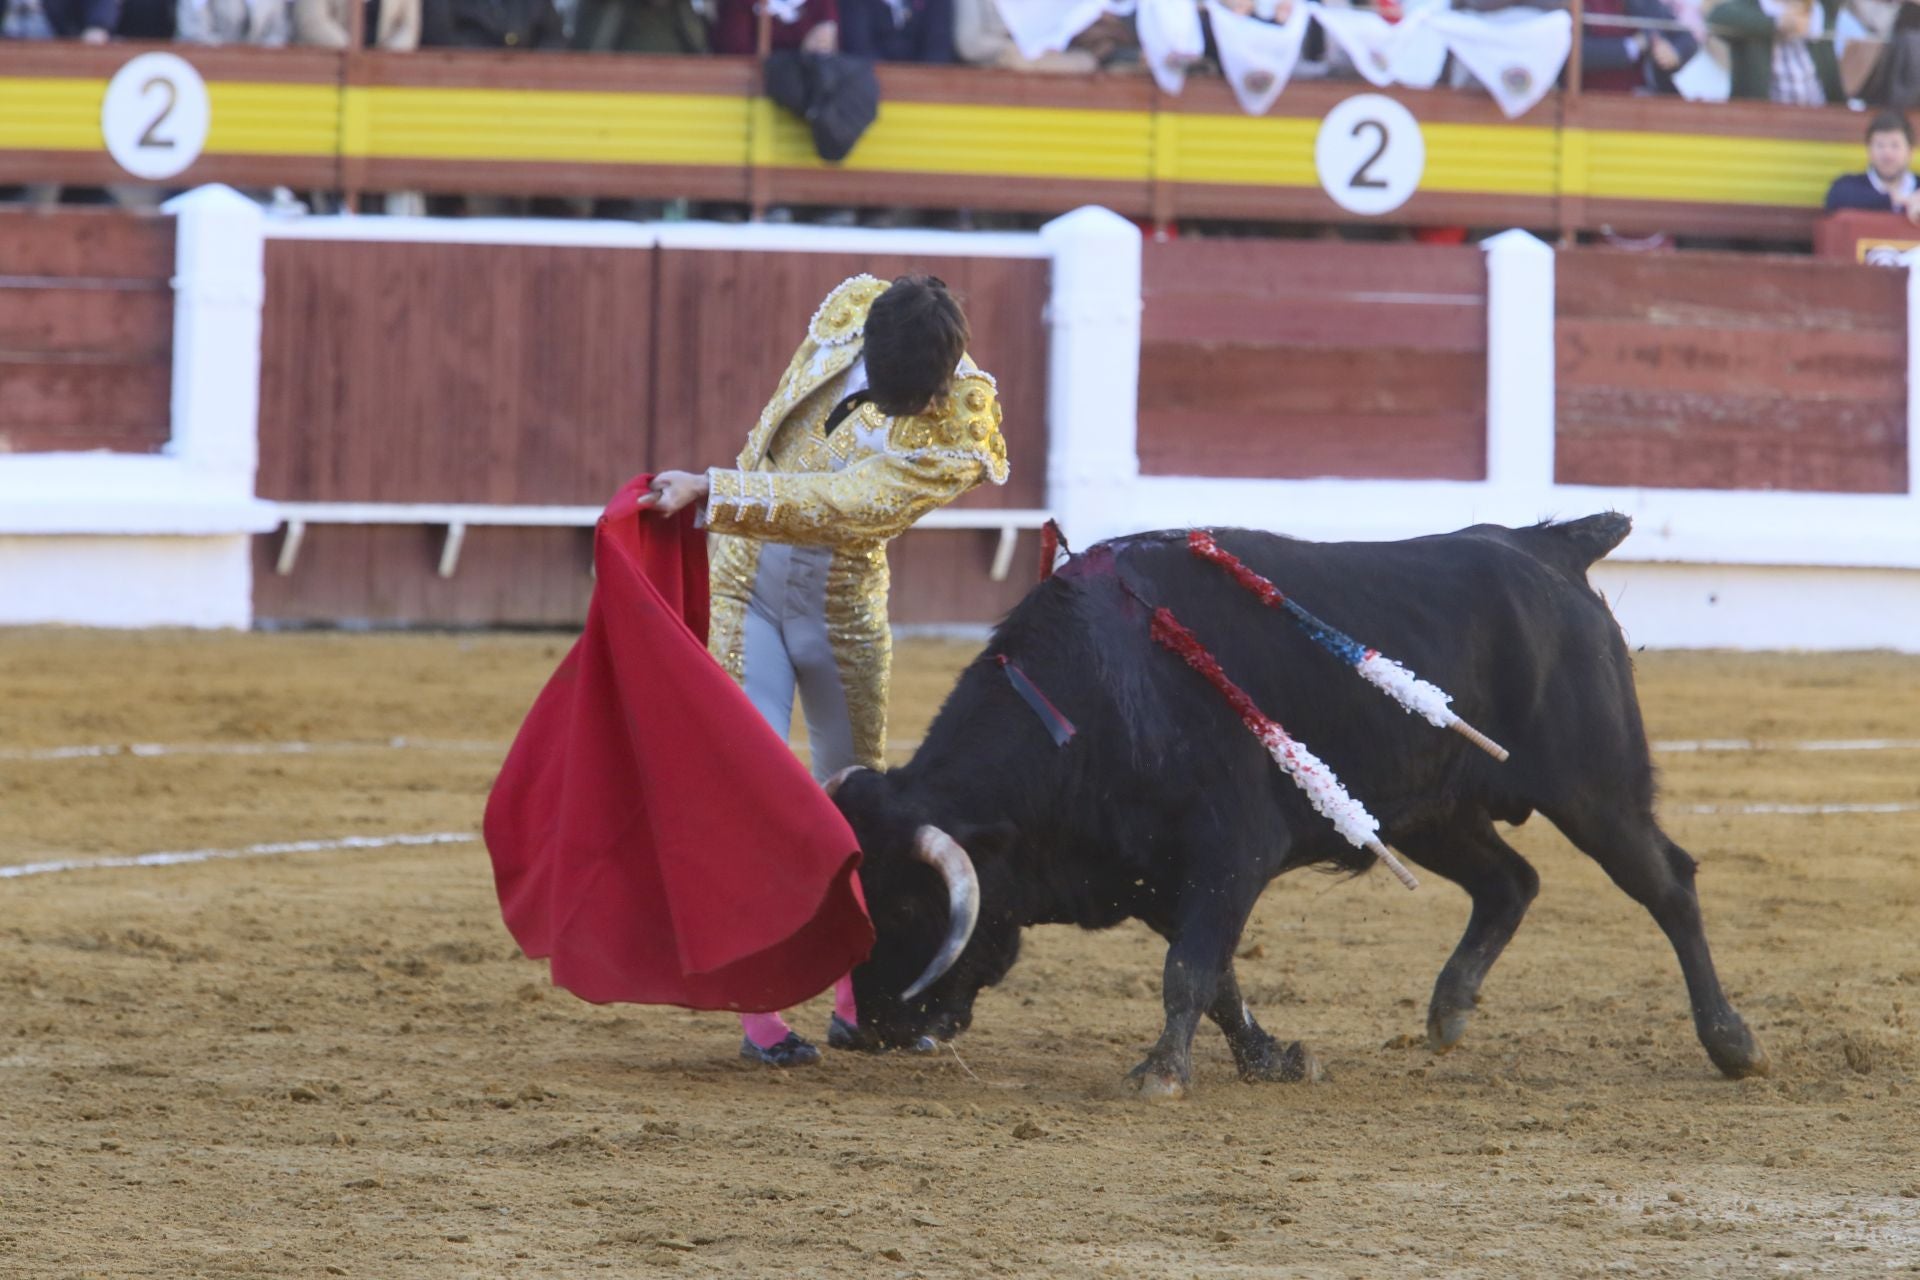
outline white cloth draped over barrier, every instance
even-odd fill
[[[1216,0],[1204,0],[1218,46],[1222,70],[1244,110],[1253,115],[1262,115],[1270,108],[1290,78],[1298,60],[1310,20],[1310,12],[1305,4],[1295,4],[1286,22],[1274,23],[1234,13]]]
[[[1180,94],[1188,68],[1205,54],[1200,8],[1208,12],[1224,73],[1244,110],[1257,116],[1269,110],[1293,74],[1310,21],[1317,22],[1366,80],[1376,86],[1432,87],[1438,81],[1449,53],[1484,85],[1507,117],[1524,115],[1553,87],[1570,53],[1573,34],[1571,17],[1567,12],[1512,9],[1483,14],[1450,11],[1447,0],[1412,0],[1401,23],[1389,23],[1375,11],[1325,7],[1314,0],[1296,0],[1283,23],[1236,14],[1215,0],[1137,0],[1136,23],[1144,60],[1162,91]],[[1062,49],[1104,13],[1126,14],[1133,5],[1112,0],[994,0],[1022,54],[1030,58]]]

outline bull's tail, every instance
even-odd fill
[[[1583,574],[1594,563],[1615,549],[1632,530],[1632,519],[1614,510],[1567,521],[1544,521],[1524,532],[1540,535],[1529,539],[1538,554],[1574,574]]]

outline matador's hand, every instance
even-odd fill
[[[640,500],[641,508],[650,507],[661,516],[672,516],[691,504],[706,499],[710,485],[705,474],[670,470],[658,473],[651,482],[649,494]]]

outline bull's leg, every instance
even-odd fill
[[[1191,1042],[1202,1013],[1214,1006],[1223,973],[1229,972],[1233,946],[1237,943],[1251,904],[1235,911],[1210,898],[1204,909],[1188,914],[1182,927],[1172,933],[1163,973],[1163,1004],[1166,1018],[1162,1035],[1128,1077],[1144,1096],[1177,1097],[1184,1095],[1191,1078]]]
[[[1730,1078],[1769,1074],[1770,1058],[1723,993],[1709,951],[1696,890],[1694,859],[1662,833],[1651,814],[1623,814],[1582,807],[1566,814],[1543,810],[1578,848],[1596,860],[1620,888],[1649,910],[1674,947],[1686,981],[1698,1037],[1716,1066]]]
[[[1475,1009],[1483,979],[1516,932],[1539,888],[1538,875],[1528,862],[1499,837],[1486,815],[1477,813],[1445,828],[1431,828],[1396,842],[1415,861],[1460,885],[1472,899],[1471,915],[1463,935],[1435,983],[1426,1022],[1429,1045],[1438,1054],[1452,1049],[1460,1040]]]
[[[1317,1058],[1299,1041],[1282,1044],[1257,1023],[1241,994],[1233,965],[1230,961],[1218,981],[1214,999],[1207,1012],[1223,1033],[1233,1054],[1241,1079],[1245,1081],[1312,1082],[1324,1078],[1324,1072]]]

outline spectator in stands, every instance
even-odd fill
[[[958,59],[968,64],[1037,72],[1089,73],[1099,68],[1099,61],[1094,52],[1083,44],[1084,35],[1075,39],[1066,49],[1029,59],[1021,54],[993,0],[954,0],[954,45]]]
[[[0,33],[7,39],[47,40],[52,39],[78,39],[89,44],[104,44],[109,40],[119,20],[120,0],[6,0],[4,18],[0,20]]]
[[[292,24],[287,0],[178,0],[175,23],[177,39],[190,43],[214,45],[223,44],[244,44],[260,46],[283,46],[290,40]]]
[[[1709,24],[1728,41],[1732,99],[1758,99],[1790,104],[1815,106],[1844,102],[1837,61],[1829,37],[1838,0],[1726,0],[1709,11]]]
[[[944,64],[956,61],[954,43],[955,21],[953,0],[839,0],[841,51],[882,61]]]
[[[420,45],[435,47],[551,49],[564,47],[566,42],[562,19],[552,0],[423,0]]]
[[[177,0],[119,0],[119,17],[114,29],[115,37],[128,40],[157,41],[171,40],[175,36]]]
[[[293,0],[292,17],[295,38],[299,44],[322,48],[345,49],[349,40],[349,4],[357,2],[365,3],[364,46],[392,51],[411,51],[420,45],[422,19],[421,0]]]
[[[1692,35],[1680,27],[1677,15],[1663,0],[1585,0],[1586,25],[1582,34],[1582,90],[1631,93],[1641,92],[1676,93],[1671,76],[1692,57],[1699,47]],[[1606,23],[1605,18],[1618,16],[1654,23],[1674,24],[1666,27]]]
[[[1920,185],[1911,169],[1913,129],[1905,115],[1897,111],[1884,111],[1873,117],[1866,134],[1869,163],[1866,173],[1842,175],[1831,184],[1825,199],[1825,210],[1830,213],[1845,209],[1903,213],[1912,222],[1920,223]]]
[[[839,11],[835,0],[763,0],[771,18],[771,48],[826,54],[839,53]],[[757,15],[755,0],[719,0],[719,10],[713,33],[713,49],[721,54],[750,55],[757,53]]]
[[[669,54],[704,54],[712,51],[707,21],[693,0],[580,0],[573,24],[572,48],[591,51]]]

